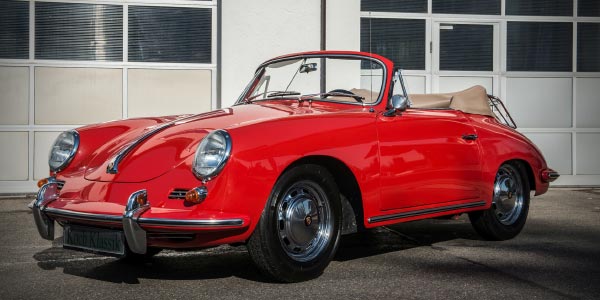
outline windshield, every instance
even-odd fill
[[[246,94],[240,98],[240,102],[247,102],[277,99],[288,99],[329,101],[364,104],[373,104],[377,102],[382,91],[384,79],[384,67],[380,62],[366,58],[350,57],[303,57],[288,59],[271,63],[259,70]]]

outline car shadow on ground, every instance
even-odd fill
[[[225,246],[197,251],[178,252],[166,250],[146,262],[131,262],[116,258],[70,250],[62,248],[62,237],[55,239],[52,247],[39,252],[33,256],[40,268],[46,270],[63,269],[64,273],[76,276],[109,282],[118,283],[138,284],[140,279],[183,280],[196,280],[235,277],[260,282],[273,282],[260,274],[259,270],[254,266],[245,246]],[[339,249],[333,261],[347,261],[392,252],[400,251],[453,239],[479,239],[469,224],[459,221],[428,220],[387,227],[381,227],[341,237]]]
[[[435,219],[404,223],[384,227],[380,227],[342,237],[339,249],[334,260],[339,261],[346,261],[356,259],[392,252],[400,251],[423,246],[430,246],[437,243],[458,239],[469,240],[481,240],[466,218],[458,220]]]

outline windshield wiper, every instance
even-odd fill
[[[330,96],[343,97],[349,97],[353,98],[357,101],[361,103],[363,103],[364,97],[356,95],[357,94],[350,94],[342,92],[329,92],[325,93],[319,94],[317,95],[320,96],[324,98],[326,98]]]
[[[300,93],[295,91],[275,91],[277,92],[273,92],[267,95],[267,98],[277,97],[288,96],[293,96],[300,95]]]
[[[289,96],[293,96],[300,95],[300,93],[295,91],[272,91],[263,99],[278,97]],[[246,99],[247,102],[251,101],[265,94],[266,93],[261,93],[256,95],[255,95]]]

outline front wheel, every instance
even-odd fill
[[[505,240],[510,239],[518,235],[524,226],[527,218],[529,206],[529,184],[525,170],[523,165],[519,163],[505,163],[498,170],[495,178],[492,205],[488,210],[469,213],[469,217],[472,224],[476,231],[483,237],[490,240]]]
[[[275,280],[286,282],[296,282],[311,279],[320,275],[332,259],[336,251],[340,234],[341,216],[341,208],[338,189],[333,177],[328,170],[318,165],[307,164],[294,167],[284,173],[276,183],[266,207],[256,228],[248,243],[248,250],[254,262],[263,273]]]

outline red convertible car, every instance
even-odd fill
[[[321,274],[335,254],[341,235],[379,226],[415,220],[468,213],[475,230],[484,238],[494,240],[510,239],[521,231],[526,221],[531,194],[544,194],[558,173],[550,169],[534,144],[514,129],[514,123],[500,101],[478,86],[456,93],[419,95],[407,93],[401,74],[388,59],[378,55],[360,52],[323,51],[292,54],[275,58],[262,63],[234,106],[201,114],[131,119],[86,126],[60,134],[52,147],[49,159],[50,177],[39,182],[40,189],[32,207],[37,229],[43,238],[53,240],[56,222],[62,226],[65,247],[126,257],[148,257],[163,249],[203,248],[225,244],[245,244],[253,260],[262,272],[277,280],[289,282],[311,279]]]

